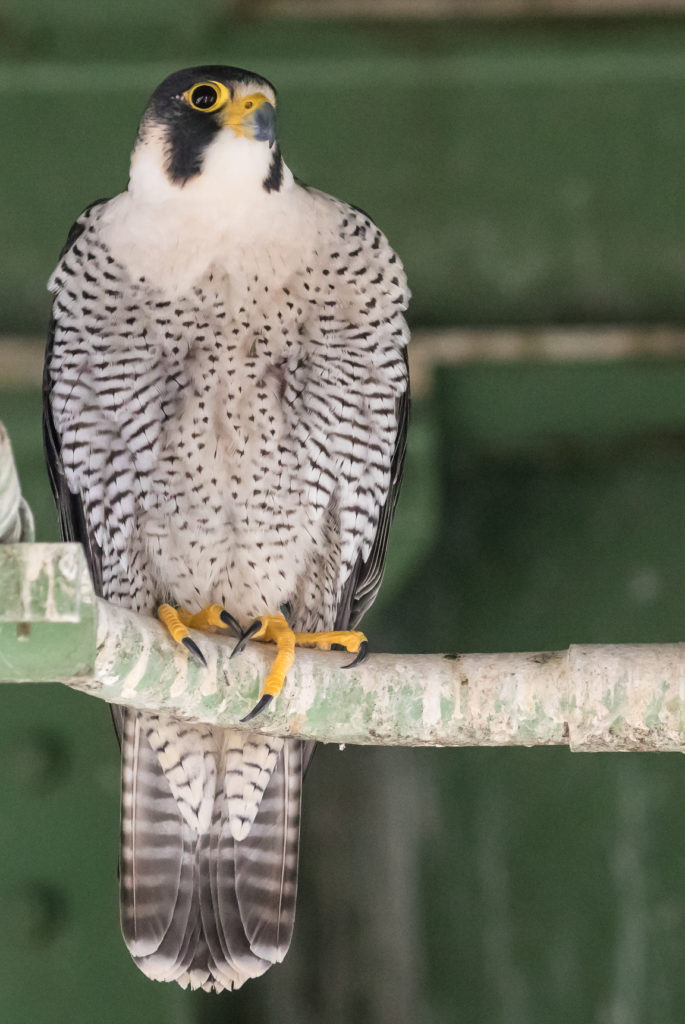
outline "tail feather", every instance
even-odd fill
[[[186,724],[126,711],[121,714],[122,786],[121,920],[123,934],[135,962],[150,978],[178,982],[185,987],[222,990],[236,988],[284,958],[292,935],[296,897],[303,745],[296,741],[268,741],[266,749],[261,738],[245,736],[249,764],[244,782],[236,776],[239,761],[235,733],[228,739],[219,731],[214,739],[202,726],[196,732]],[[257,777],[265,792],[255,809],[247,808],[252,822],[243,839],[236,839],[232,816],[238,791],[249,793]],[[193,773],[185,786],[179,766]],[[257,772],[253,766],[256,751],[262,759]],[[184,806],[185,792],[190,806]]]
[[[230,822],[231,830],[237,840],[242,840],[250,831],[263,796],[273,772],[284,741],[280,739],[257,736],[247,737],[241,731],[229,729],[225,731],[222,754],[225,759],[225,780],[224,791],[226,799],[225,815]]]
[[[155,755],[143,733],[139,716],[125,711],[122,721],[122,852],[120,866],[121,910],[122,931],[133,957],[145,957],[157,952],[167,936],[175,919],[185,927],[183,919],[189,912],[188,891],[192,889],[188,879],[192,869],[190,844],[178,809]],[[165,892],[174,892],[174,901],[159,898]]]
[[[247,979],[261,975],[272,964],[263,961],[253,953],[243,929],[235,891],[234,876],[234,838],[230,835],[230,843],[221,844],[222,825],[225,820],[225,802],[222,795],[218,795],[212,827],[209,836],[203,837],[199,851],[201,868],[200,891],[203,927],[208,946],[214,976],[222,982],[223,987],[237,988]]]
[[[272,962],[282,960],[290,944],[294,924],[297,883],[302,773],[302,744],[289,740],[284,747],[276,769],[272,775],[261,802],[258,815],[247,837],[235,847],[235,887],[244,930],[253,951]]]

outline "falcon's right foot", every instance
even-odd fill
[[[182,608],[175,609],[170,604],[163,604],[157,608],[157,616],[167,629],[174,640],[182,644],[206,667],[206,661],[200,649],[189,634],[189,628],[209,632],[216,628],[229,628],[240,636],[242,631],[238,623],[233,616],[219,605],[207,605],[199,612],[193,614]]]

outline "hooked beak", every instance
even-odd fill
[[[236,100],[231,100],[227,102],[222,111],[222,119],[224,127],[230,127],[237,137],[253,139],[259,141],[268,141],[271,147],[275,140],[275,108],[266,97],[259,93]]]

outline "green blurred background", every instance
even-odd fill
[[[282,145],[297,176],[365,208],[382,225],[405,261],[414,293],[411,315],[422,372],[414,409],[406,482],[391,543],[386,585],[366,624],[375,648],[400,651],[557,649],[573,643],[681,640],[685,624],[685,3],[603,2],[607,17],[583,18],[584,0],[454,2],[379,0],[374,21],[355,3],[294,2],[5,0],[0,17],[0,416],[10,431],[24,490],[36,514],[39,540],[57,537],[41,450],[40,343],[49,311],[45,283],[72,221],[87,202],[123,189],[138,118],[150,91],[171,70],[197,63],[232,63],[266,74],[279,88]],[[239,992],[218,997],[149,982],[132,966],[119,934],[117,902],[118,755],[107,711],[99,702],[58,687],[5,687],[1,693],[0,1021],[63,1024],[208,1024],[212,1022],[498,1024],[682,1024],[685,993],[685,818],[680,814],[685,768],[677,755],[573,755],[563,750],[397,750],[320,748],[306,785],[298,921],[287,961]],[[650,345],[655,324],[668,326],[668,346]],[[573,326],[565,345],[551,328]]]

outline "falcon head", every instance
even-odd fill
[[[256,177],[267,192],[280,189],[282,181],[282,162],[275,131],[276,91],[264,77],[242,69],[217,65],[191,68],[176,72],[164,80],[153,93],[142,117],[132,163],[132,184],[138,169],[138,177],[150,177],[151,171],[162,172],[168,185],[182,187],[204,175],[223,176],[223,180]]]

